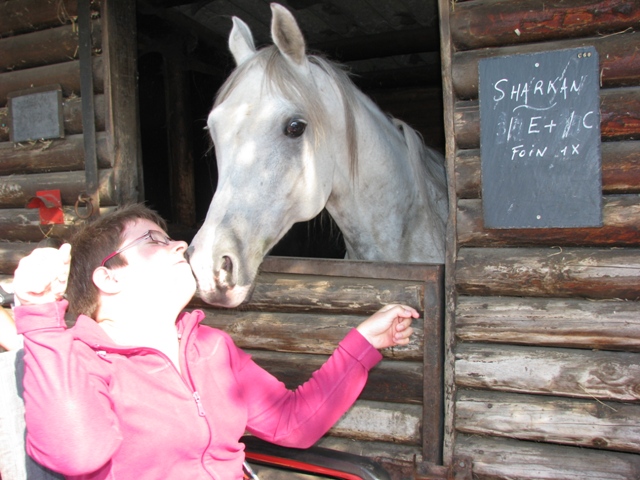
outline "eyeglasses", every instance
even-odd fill
[[[165,234],[159,231],[155,230],[148,230],[145,234],[129,243],[128,245],[124,246],[110,254],[101,261],[101,266],[105,266],[105,263],[117,255],[123,252],[128,249],[133,247],[147,240],[148,240],[152,243],[164,245],[169,245],[173,240]]]

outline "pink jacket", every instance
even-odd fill
[[[24,393],[26,412],[28,454],[44,465],[73,479],[241,479],[245,448],[238,440],[247,431],[261,438],[281,445],[305,448],[316,442],[355,401],[366,381],[368,372],[382,357],[354,328],[341,342],[329,360],[303,385],[292,391],[252,361],[251,357],[238,348],[225,332],[198,324],[205,317],[199,310],[181,315],[176,324],[181,343],[180,356],[182,375],[162,353],[153,349],[116,346],[92,319],[80,315],[74,328],[66,329],[64,319],[67,301],[43,305],[16,307],[15,316],[19,331],[25,338],[25,362]]]

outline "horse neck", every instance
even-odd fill
[[[428,209],[420,190],[423,178],[417,178],[410,162],[409,151],[402,134],[371,101],[361,100],[356,118],[358,129],[358,163],[355,177],[351,177],[346,157],[336,163],[336,172],[332,191],[326,207],[343,234],[347,248],[347,258],[383,261],[438,261],[439,255],[422,251],[423,237],[433,235],[434,219],[423,213]]]

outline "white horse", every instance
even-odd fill
[[[295,223],[312,219],[326,207],[344,236],[348,258],[378,261],[443,263],[448,202],[443,157],[425,146],[417,133],[402,121],[388,118],[371,100],[355,87],[344,71],[321,57],[306,54],[304,38],[292,14],[279,4],[271,4],[272,14],[271,35],[275,45],[256,51],[251,31],[243,21],[234,17],[228,45],[238,66],[220,89],[208,120],[208,128],[214,143],[219,177],[217,188],[203,225],[193,239],[190,250],[190,262],[198,282],[200,298],[211,304],[232,307],[241,304],[249,295],[259,267],[264,257]]]

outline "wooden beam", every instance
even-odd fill
[[[26,84],[30,87],[36,87],[54,84],[61,84],[64,98],[73,95],[80,95],[80,70],[79,61],[72,61],[11,72],[7,72],[0,74],[0,107],[7,105],[7,96],[9,92],[20,90],[24,90]],[[93,71],[94,93],[102,93],[104,85],[104,76],[102,57],[95,57],[93,63]]]
[[[77,0],[10,0],[0,2],[0,36],[4,37],[35,30],[72,22],[77,15]]]
[[[637,402],[640,398],[640,392],[634,387],[640,383],[640,367],[637,353],[625,352],[612,352],[559,348],[537,347],[485,344],[460,344],[456,350],[456,383],[459,388],[481,389],[485,390],[589,399],[612,400],[623,402]]]
[[[330,355],[338,343],[351,329],[355,328],[366,319],[366,314],[346,314],[336,315],[332,313],[306,312],[265,312],[231,309],[203,309],[206,316],[202,323],[226,331],[240,348],[266,350],[278,352],[303,353],[321,355]],[[423,319],[415,319],[412,325],[415,331],[408,345],[383,351],[385,358],[408,361],[422,362],[424,348]],[[257,282],[267,281],[264,277],[259,276]]]
[[[0,194],[0,208],[25,208],[28,201],[39,190],[60,189],[63,205],[75,205],[79,194],[86,189],[85,185],[84,170],[70,172],[58,172],[42,174],[18,175],[12,175],[0,178],[1,185]],[[100,197],[101,205],[115,205],[115,195],[113,183],[113,169],[104,169],[99,171],[100,179]]]
[[[508,229],[492,229],[484,227],[482,200],[461,199],[458,202],[458,241],[460,246],[488,247],[509,246],[545,245],[617,247],[633,247],[640,244],[640,200],[637,195],[604,196],[603,215],[603,226],[590,228],[545,228],[535,229],[535,234],[529,229],[512,228]]]
[[[142,161],[140,144],[137,85],[136,28],[136,3],[126,0],[108,0],[102,7],[102,21],[104,36],[103,46],[106,117],[106,131],[112,147],[116,201],[118,205],[144,200],[144,190],[142,174]]]
[[[616,299],[638,300],[640,296],[640,250],[634,248],[620,249],[570,248],[556,247],[554,248],[460,248],[456,267],[456,276],[457,288],[459,295],[493,295],[542,297],[546,296],[563,297],[581,297],[597,299]]]
[[[475,478],[489,479],[508,478],[517,478],[523,480],[537,480],[542,478],[589,479],[632,479],[640,477],[640,456],[634,454],[558,445],[539,442],[533,442],[479,435],[459,435],[455,447],[456,454],[467,456],[473,460],[473,471]]]
[[[0,164],[0,175],[9,175],[33,173],[58,172],[84,170],[84,151],[82,134],[75,134],[64,138],[34,142],[14,144],[10,142],[0,142],[0,156],[2,160]],[[102,132],[97,134],[98,166],[103,169],[112,167],[113,163],[109,151],[106,133]]]
[[[0,59],[0,72],[18,70],[74,60],[78,58],[78,40],[77,25],[65,25],[63,26],[0,39],[0,49],[3,53]],[[101,46],[101,24],[99,19],[92,21],[91,35],[93,48],[99,50]]]
[[[192,134],[188,75],[181,55],[177,52],[167,52],[164,58],[166,112],[167,124],[171,126],[171,133],[168,137],[169,153],[169,173],[171,185],[171,222],[190,227],[196,226],[195,188]]]
[[[640,416],[640,405],[615,402],[604,402],[594,399],[587,400],[553,397],[541,395],[527,395],[465,390],[459,391],[456,403],[456,428],[461,432],[469,434],[500,436],[524,440],[545,442],[636,453],[640,453],[640,425],[637,420]]]
[[[640,138],[640,87],[628,87],[624,88],[614,88],[601,90],[600,95],[601,135],[603,141],[626,140],[636,140]],[[458,148],[463,149],[480,148],[480,119],[479,104],[477,100],[470,101],[458,102],[455,107],[454,119],[455,123],[455,135]]]
[[[640,74],[640,57],[635,53],[640,47],[640,32],[629,30],[618,34],[580,39],[569,39],[557,42],[537,43],[513,46],[503,46],[478,50],[459,52],[454,55],[454,61],[452,71],[452,81],[457,99],[476,99],[478,95],[478,65],[481,59],[510,55],[535,53],[588,46],[594,46],[598,52],[600,79],[601,87],[608,88],[638,85],[638,78]]]
[[[559,346],[567,348],[599,349],[604,350],[620,350],[640,352],[640,303],[615,300],[600,300],[506,297],[491,297],[459,296],[456,312],[456,337],[459,341],[544,346]]]
[[[563,0],[551,0],[543,2],[536,0],[522,0],[515,2],[508,0],[477,0],[473,2],[458,2],[450,15],[452,40],[458,50],[478,49],[497,45],[520,44],[580,37],[587,37],[614,33],[636,28],[640,19],[640,4],[626,0],[573,0],[568,3]]]
[[[602,179],[603,195],[618,194],[640,193],[640,141],[615,141],[601,143]],[[463,199],[481,198],[481,162],[479,149],[458,150],[455,164],[456,194],[458,198]]]
[[[395,403],[404,403],[418,405],[422,403],[423,390],[422,385],[422,363],[406,362],[397,362],[390,360],[385,360],[378,365],[369,373],[369,377],[359,399]],[[251,354],[254,361],[282,381],[290,389],[294,389],[308,380],[313,372],[321,367],[328,357],[319,355],[282,353],[246,350]]]

